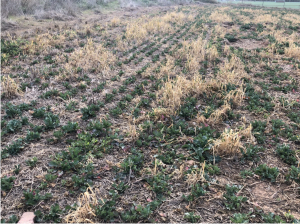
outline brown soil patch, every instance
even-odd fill
[[[248,39],[242,39],[234,43],[231,43],[230,46],[234,47],[238,47],[246,49],[251,50],[264,47],[267,46],[267,42],[265,41],[260,41]]]

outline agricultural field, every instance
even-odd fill
[[[219,4],[191,5],[143,8],[112,13],[104,19],[99,18],[73,23],[50,24],[30,32],[26,31],[15,36],[3,31],[1,43],[1,88],[1,213],[2,222],[17,222],[23,213],[28,211],[35,212],[35,222],[49,223],[128,222],[262,222],[267,223],[300,222],[300,96],[299,92],[300,70],[300,11],[223,5]]]
[[[249,4],[257,6],[272,7],[284,8],[293,9],[300,9],[300,2],[274,2],[256,1],[233,1],[229,3],[237,4],[241,4],[239,3],[245,4]]]

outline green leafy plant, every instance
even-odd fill
[[[61,139],[64,135],[65,134],[61,131],[54,131],[53,134],[53,136],[57,138],[58,141],[62,140]]]
[[[51,113],[47,113],[45,116],[44,122],[45,124],[45,128],[48,129],[54,129],[59,126],[60,121],[58,116]]]
[[[202,162],[205,160],[212,161],[214,160],[217,161],[220,159],[217,157],[213,158],[213,156],[209,153],[210,147],[208,143],[210,139],[213,139],[214,137],[213,132],[214,134],[214,130],[213,130],[209,127],[203,127],[198,130],[197,131],[198,134],[194,138],[192,142],[193,143],[190,143],[183,145],[183,148],[186,148],[190,150],[194,155],[193,157],[199,161]]]
[[[50,183],[54,181],[55,179],[56,181],[57,176],[52,174],[49,174],[49,173],[44,176],[44,177],[46,181]]]
[[[126,222],[134,222],[142,220],[148,220],[149,217],[153,212],[161,203],[160,201],[153,201],[151,202],[145,206],[137,205],[132,206],[130,210],[125,212],[121,214],[122,219]]]
[[[296,182],[296,183],[300,184],[300,167],[291,166],[291,167],[287,175],[286,176],[286,180],[289,181],[291,180]]]
[[[24,148],[23,139],[17,139],[17,140],[13,142],[8,146],[4,149],[1,156],[3,157],[1,158],[6,157],[7,157],[6,153],[8,153],[10,155],[15,155],[17,154]]]
[[[255,174],[250,170],[244,170],[240,172],[241,177],[244,179],[248,177],[251,177]]]
[[[106,84],[106,82],[105,82],[98,84],[97,87],[92,90],[92,91],[96,93],[100,93],[104,88]]]
[[[1,219],[1,223],[18,223],[19,219],[16,215],[11,215],[7,221],[5,219]]]
[[[73,185],[75,189],[79,189],[80,191],[85,192],[87,188],[88,187],[93,185],[91,184],[93,184],[91,179],[86,177],[86,176],[73,175],[72,177]]]
[[[193,201],[198,198],[198,197],[203,196],[206,194],[206,191],[204,190],[206,186],[204,186],[204,188],[198,183],[194,185],[193,184],[191,191],[191,193],[187,196],[183,195],[183,199],[185,199],[187,201]]]
[[[168,175],[164,175],[161,173],[156,175],[146,179],[146,180],[149,184],[150,185],[152,190],[158,195],[162,195],[162,194],[167,192],[169,188],[168,179],[169,179]]]
[[[260,152],[264,151],[265,149],[256,145],[247,145],[246,148],[246,150],[241,149],[242,156],[241,161],[244,162],[246,160],[257,162],[260,160],[259,153]]]
[[[100,106],[95,104],[93,104],[89,105],[87,108],[83,108],[81,109],[82,115],[82,119],[84,120],[88,120],[89,118],[96,117],[96,112],[100,110]]]
[[[143,167],[144,159],[144,155],[141,153],[135,150],[132,150],[132,154],[125,158],[121,164],[121,166],[125,173],[130,173],[131,171],[133,172],[137,172]]]
[[[106,93],[105,98],[105,102],[108,103],[112,101],[114,97],[114,94],[112,94]]]
[[[216,175],[220,174],[221,171],[219,167],[216,165],[211,164],[207,163],[206,165],[205,163],[205,171],[209,173],[209,175]]]
[[[28,131],[27,134],[26,138],[25,139],[26,142],[36,141],[40,139],[41,137],[39,132]]]
[[[267,123],[262,121],[258,121],[260,120],[256,121],[255,121],[251,123],[253,128],[253,132],[256,139],[259,144],[264,144],[266,139],[266,136],[264,135],[265,129],[267,125]]]
[[[29,167],[30,165],[30,169],[31,168],[35,167],[38,161],[37,157],[34,157],[31,159],[26,160],[26,163]]]
[[[287,138],[291,138],[293,135],[293,130],[290,126],[286,125],[283,121],[279,119],[276,119],[271,121],[272,123],[272,133],[276,136],[272,139],[278,142],[279,141],[278,136],[286,137]]]
[[[35,205],[42,200],[47,200],[53,197],[51,193],[47,193],[44,195],[40,195],[38,190],[28,190],[23,192],[25,204],[27,206],[33,206]]]
[[[14,180],[17,178],[13,176],[7,177],[9,176],[4,176],[6,177],[1,178],[1,190],[8,192],[9,191],[13,188],[14,184]]]
[[[102,136],[100,137],[107,136],[110,132],[110,128],[112,124],[112,123],[105,119],[101,120],[103,121],[92,121],[88,124],[87,129],[92,131],[92,135],[97,137]]]
[[[298,161],[296,157],[296,155],[295,151],[291,150],[289,145],[288,145],[282,144],[284,145],[277,145],[276,152],[279,157],[286,163],[290,165],[296,165]]]
[[[261,214],[262,218],[265,223],[284,223],[283,219],[280,216],[276,215],[275,214],[270,212],[271,213],[266,214],[262,213],[264,214]]]
[[[176,159],[176,152],[172,150],[173,151],[168,151],[164,153],[161,155],[157,156],[157,158],[161,160],[163,163],[168,164],[173,164],[174,162],[175,157]]]
[[[61,127],[61,128],[64,133],[76,133],[79,128],[78,124],[79,123],[75,122],[68,121],[67,125]]]
[[[109,111],[112,116],[116,117],[122,114],[123,113],[122,109],[118,106],[114,108]]]
[[[197,113],[197,111],[195,107],[196,106],[196,102],[197,102],[196,98],[189,98],[189,97],[185,99],[185,104],[182,105],[179,112],[179,115],[183,117],[187,120],[189,120],[193,118]]]
[[[260,165],[256,168],[254,172],[258,175],[261,176],[262,179],[269,179],[272,181],[270,182],[275,182],[278,175],[279,175],[279,171],[277,167],[271,168],[266,165],[266,164],[262,164]]]
[[[40,223],[48,223],[52,222],[55,223],[59,223],[61,222],[61,218],[60,217],[63,212],[60,208],[58,204],[55,204],[50,207],[49,213],[45,214],[44,214],[39,210],[35,211],[34,213],[36,217],[35,218],[35,222]]]
[[[226,193],[223,194],[223,195],[226,200],[225,205],[227,209],[232,210],[236,210],[241,208],[242,203],[247,201],[248,199],[246,197],[240,196],[236,196],[236,194],[240,188],[238,186],[234,185],[232,186],[226,185]]]
[[[195,216],[193,212],[189,212],[191,213],[185,213],[184,218],[185,219],[189,222],[192,223],[199,223],[199,221],[201,218],[200,216],[196,215]]]
[[[124,193],[126,190],[127,189],[129,188],[129,185],[126,185],[122,180],[117,186],[115,183],[113,184],[112,185],[113,188],[118,191],[119,195],[121,193]]]
[[[224,37],[230,42],[234,42],[238,41],[238,39],[235,34],[231,34],[227,33],[227,35],[226,33]]]
[[[20,164],[18,165],[13,166],[15,167],[15,168],[13,172],[14,172],[14,174],[18,175],[21,169]]]
[[[14,133],[20,130],[21,130],[22,126],[22,122],[19,120],[11,120],[7,122],[6,127],[6,131],[9,133]]]
[[[35,118],[44,118],[46,112],[46,108],[44,107],[40,107],[42,108],[34,109],[34,113],[31,115]]]
[[[289,118],[294,122],[298,124],[300,124],[300,113],[298,112],[299,113],[295,112],[290,112],[288,115]]]
[[[248,214],[240,213],[234,213],[232,218],[231,216],[230,219],[232,222],[233,223],[249,223],[249,219]]]
[[[113,218],[117,217],[117,212],[115,211],[115,207],[116,201],[114,200],[111,200],[107,201],[99,201],[100,203],[100,205],[95,208],[95,212],[96,216],[104,220],[105,221],[109,221],[113,222]]]

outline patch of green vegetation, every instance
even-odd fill
[[[185,99],[185,103],[180,107],[179,115],[188,120],[192,119],[197,113],[197,111],[195,107],[197,102],[196,98],[191,98],[189,97]]]
[[[207,193],[206,192],[204,189],[206,188],[206,186],[202,187],[198,182],[197,184],[193,185],[191,191],[191,193],[187,196],[183,195],[183,199],[190,202],[191,201],[193,201],[201,196],[203,196]]]
[[[38,161],[37,157],[33,157],[32,159],[29,159],[25,161],[27,165],[31,168],[37,167],[36,166],[36,165]]]
[[[242,155],[241,161],[244,162],[245,160],[257,162],[260,160],[259,153],[260,152],[264,151],[265,149],[256,145],[247,145],[246,148],[246,150],[241,149]]]
[[[69,122],[65,125],[61,127],[61,128],[64,133],[76,133],[79,128],[79,126],[77,122],[75,122],[67,121]]]
[[[278,142],[280,141],[279,136],[285,137],[287,138],[291,138],[293,135],[293,129],[289,126],[285,124],[282,120],[278,119],[274,119],[270,122],[272,122],[272,126],[273,140],[276,140],[274,141]]]
[[[82,117],[83,120],[87,120],[91,118],[96,117],[96,112],[100,110],[100,105],[96,104],[92,104],[88,106],[89,107],[83,108],[81,109]]]
[[[37,204],[42,200],[48,200],[52,198],[52,194],[50,193],[46,193],[45,195],[41,195],[39,194],[39,190],[28,190],[23,192],[24,200],[26,206],[33,206]]]
[[[232,218],[231,216],[230,219],[232,222],[233,223],[249,223],[249,219],[248,214],[240,213],[234,213]]]
[[[7,133],[14,133],[22,129],[22,122],[20,120],[16,120],[15,119],[8,121],[6,125],[6,129]]]
[[[158,198],[159,197],[168,191],[169,187],[168,181],[169,179],[168,175],[165,175],[161,173],[160,173],[156,175],[148,178],[146,180],[150,186],[152,191],[153,190],[156,194]]]
[[[276,152],[279,157],[286,163],[290,165],[296,165],[298,161],[296,157],[296,155],[295,151],[291,150],[289,145],[288,145],[282,144],[284,145],[277,145]]]
[[[300,184],[300,167],[291,166],[291,167],[287,175],[286,176],[286,180],[289,181],[291,180],[296,182],[296,183]]]
[[[143,207],[142,205],[136,205],[132,206],[130,210],[125,212],[121,214],[123,221],[128,222],[134,222],[138,221],[143,220],[147,221],[149,217],[153,212],[161,203],[160,201],[153,201]]]
[[[240,172],[241,177],[244,179],[248,177],[252,177],[254,175],[253,171],[249,170],[244,170]]]
[[[1,154],[1,159],[6,158],[10,155],[16,155],[21,152],[21,151],[24,147],[23,139],[17,139],[17,140],[13,142],[4,149]]]
[[[59,126],[60,120],[58,116],[59,115],[55,115],[51,113],[47,113],[46,115],[45,113],[45,120],[44,118],[45,128],[49,130],[50,130],[54,129]]]
[[[112,123],[105,119],[101,120],[103,121],[92,121],[88,124],[87,129],[88,130],[92,131],[92,135],[98,137],[108,136],[111,130],[110,128],[112,124]]]
[[[5,219],[1,219],[1,223],[18,223],[19,219],[16,215],[11,215],[7,221]]]
[[[266,136],[264,135],[265,129],[267,125],[267,123],[263,121],[258,121],[260,120],[256,121],[255,121],[251,123],[253,128],[253,133],[256,139],[259,144],[264,144],[266,139]]]
[[[26,142],[30,142],[39,140],[41,137],[39,132],[29,131],[28,130],[25,140]]]
[[[240,196],[236,196],[236,194],[239,190],[240,189],[238,186],[234,185],[232,186],[226,185],[226,193],[223,194],[223,195],[226,200],[225,205],[227,209],[232,210],[237,210],[241,208],[242,203],[247,201],[248,200],[246,197]]]
[[[238,37],[237,39],[236,34],[231,34],[227,33],[227,35],[226,33],[224,37],[230,42],[237,42],[238,41]]]
[[[35,218],[35,222],[38,223],[49,223],[51,222],[56,223],[60,223],[61,221],[61,215],[65,212],[61,209],[60,208],[58,204],[55,204],[50,207],[49,213],[45,214],[44,214],[39,210],[35,211],[34,213],[36,217]],[[64,210],[69,210],[68,208],[71,206],[66,206],[66,209]]]
[[[216,161],[220,160],[220,158],[216,156],[215,158],[209,153],[210,147],[208,143],[209,141],[210,140],[214,138],[214,132],[216,132],[209,127],[203,127],[198,130],[197,131],[198,134],[194,138],[192,142],[187,144],[183,145],[183,148],[190,150],[193,155],[194,158],[201,162],[203,162],[205,160],[211,161],[215,160]]]
[[[259,93],[255,91],[254,87],[247,83],[246,85],[246,89],[245,93],[248,104],[246,107],[249,111],[253,111],[258,113],[268,111],[272,111],[275,105],[272,102],[272,98],[265,92]]]
[[[188,212],[190,213],[185,213],[184,218],[185,219],[189,222],[192,223],[199,223],[199,221],[201,218],[200,216],[196,215],[195,216],[193,212]]]
[[[217,175],[221,173],[221,172],[220,168],[216,165],[211,164],[207,163],[205,165],[205,171],[208,172],[209,175]]]
[[[122,170],[123,168],[124,173],[128,174],[132,172],[137,172],[143,167],[144,161],[144,155],[136,150],[134,148],[131,153],[133,153],[126,158],[125,158],[121,164]]]
[[[17,178],[13,176],[7,177],[9,176],[3,176],[5,177],[1,178],[1,190],[7,192],[9,191],[13,188],[14,184],[14,180]]]
[[[258,175],[263,179],[269,179],[272,181],[270,182],[275,182],[278,175],[279,175],[279,171],[277,167],[271,168],[266,165],[266,164],[262,164],[260,165],[256,168],[254,172],[256,172],[254,173]]]
[[[280,216],[276,215],[275,214],[270,212],[271,213],[266,214],[262,213],[264,214],[261,214],[261,216],[264,222],[267,223],[284,223],[284,221]]]
[[[34,111],[32,115],[34,118],[44,118],[45,117],[46,109],[45,107],[41,107],[41,108],[34,109],[33,111]]]

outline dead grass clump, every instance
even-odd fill
[[[83,49],[78,49],[69,56],[69,60],[70,62],[65,65],[66,68],[70,65],[74,68],[82,67],[86,72],[88,69],[92,69],[96,72],[102,73],[103,75],[107,74],[110,69],[110,65],[116,61],[116,59],[114,55],[100,44],[96,44],[90,39],[89,39]]]
[[[224,120],[227,116],[227,112],[232,109],[231,108],[230,105],[226,102],[225,104],[220,107],[222,108],[219,108],[211,114],[209,118],[208,119],[208,123],[213,124],[214,124],[218,123]]]
[[[227,127],[218,139],[212,141],[212,143],[213,147],[211,149],[213,153],[214,154],[222,156],[235,155],[239,155],[244,148],[244,147],[241,141],[242,137],[244,137],[250,141],[251,142],[255,141],[254,140],[254,135],[253,137],[251,130],[252,130],[252,126],[251,124],[247,127],[249,128],[244,128],[243,130],[237,131],[237,132],[232,129],[228,129]]]
[[[245,89],[242,87],[235,90],[232,90],[226,95],[224,99],[228,102],[234,103],[233,104],[234,106],[238,106],[242,104],[245,94]]]
[[[202,165],[201,169],[199,171],[193,170],[192,170],[190,174],[187,174],[187,178],[185,182],[190,186],[192,186],[196,184],[197,182],[201,181],[205,181],[205,176],[204,178],[205,170],[204,172],[205,166],[205,161]]]
[[[214,154],[222,156],[235,155],[240,154],[240,149],[244,147],[243,146],[240,140],[241,140],[241,136],[239,132],[235,132],[231,129],[225,129],[220,138],[213,141],[212,142],[213,146],[211,150],[212,150],[214,155],[216,155]]]
[[[185,21],[194,19],[194,16],[188,15],[189,16],[186,15],[182,12],[170,12],[172,13],[168,13],[163,16],[157,16],[152,18],[143,16],[137,20],[134,20],[128,23],[126,29],[125,35],[127,40],[135,40],[139,43],[140,43],[148,38],[150,34],[154,34],[159,32],[162,33],[167,33],[174,32],[173,28],[171,24],[176,23],[182,25]]]
[[[218,59],[219,54],[217,49],[216,46],[213,45],[213,46],[207,49],[206,52],[207,59],[210,61],[214,61],[217,57]]]
[[[232,18],[228,15],[226,13],[224,10],[226,9],[222,8],[221,8],[220,12],[216,11],[212,12],[209,18],[214,21],[219,23],[228,22],[232,22]]]
[[[22,95],[23,92],[21,90],[18,84],[13,79],[8,76],[2,76],[1,81],[1,92],[5,97],[9,97]]]
[[[67,223],[94,223],[93,218],[97,215],[95,215],[93,207],[98,205],[98,200],[95,193],[94,192],[91,187],[87,188],[87,189],[85,193],[80,194],[77,205],[79,205],[78,206],[75,212],[74,210],[64,217],[64,221]]]
[[[178,52],[178,56],[177,54],[176,58],[186,61],[186,67],[189,71],[190,73],[195,74],[199,71],[200,62],[204,60],[205,58],[206,41],[201,37],[200,36],[197,40],[193,41],[183,41],[183,46]]]
[[[163,106],[169,109],[174,112],[178,109],[181,104],[181,99],[186,96],[187,96],[188,92],[187,90],[186,92],[186,88],[188,88],[189,82],[185,77],[179,76],[175,81],[171,80],[167,81],[164,85],[164,86],[157,94],[157,100],[161,102]]]
[[[134,141],[138,139],[139,135],[139,132],[136,130],[138,130],[136,125],[136,121],[132,116],[128,118],[130,119],[129,120],[127,124],[128,124],[127,129],[127,134],[129,138],[129,139]]]
[[[23,47],[22,47],[24,55],[25,54],[30,54],[43,53],[48,54],[51,48],[52,47],[62,44],[67,38],[69,34],[68,32],[64,33],[63,31],[61,34],[57,35],[52,35],[48,33],[44,34],[37,35],[32,41],[28,43]]]
[[[298,59],[300,59],[300,47],[293,43],[292,45],[291,43],[289,47],[285,49],[285,53],[288,57],[292,57]]]
[[[111,21],[111,26],[115,27],[118,26],[121,22],[120,18],[116,18],[114,17]]]

